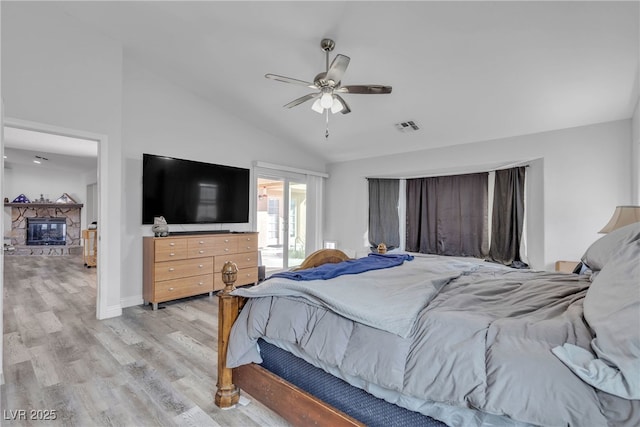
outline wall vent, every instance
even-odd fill
[[[407,133],[416,131],[420,129],[418,125],[414,121],[410,121],[402,122],[395,124],[396,130],[397,128],[400,132]]]

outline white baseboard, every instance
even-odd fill
[[[102,320],[115,317],[118,317],[122,315],[122,306],[120,305],[115,305],[113,306],[108,306],[104,311],[104,312],[99,313],[98,318],[98,319]]]
[[[121,307],[124,308],[138,305],[142,305],[144,302],[142,295],[137,295],[139,296],[134,296],[121,299]]]

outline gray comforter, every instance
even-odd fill
[[[512,270],[485,263],[469,262],[441,257],[420,256],[398,267],[325,281],[297,282],[286,279],[269,280],[253,288],[235,290],[236,294],[250,297],[233,329],[228,352],[228,367],[262,361],[255,342],[261,337],[377,396],[441,420],[450,425],[489,425],[526,423],[548,426],[578,426],[637,425],[638,401],[625,400],[596,390],[582,381],[551,352],[552,348],[568,343],[587,349],[593,337],[583,318],[583,299],[591,282],[581,276],[556,273]]]

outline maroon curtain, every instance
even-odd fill
[[[485,258],[487,250],[488,172],[462,175],[411,179],[407,179],[407,206],[406,249],[410,251],[431,254]]]

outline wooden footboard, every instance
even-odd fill
[[[295,426],[323,426],[330,427],[365,426],[360,422],[312,395],[256,364],[249,364],[233,369],[234,380],[241,389],[288,421]]]
[[[222,408],[231,408],[239,401],[240,387],[256,399],[294,425],[334,426],[363,426],[363,424],[258,365],[252,364],[233,369],[225,367],[230,331],[243,304],[243,298],[231,295],[237,275],[237,266],[231,262],[227,262],[222,269],[223,280],[226,286],[218,293],[219,301],[218,326],[218,377],[215,404]],[[310,268],[330,262],[339,262],[348,258],[345,254],[334,249],[316,251],[306,259],[301,268]]]

